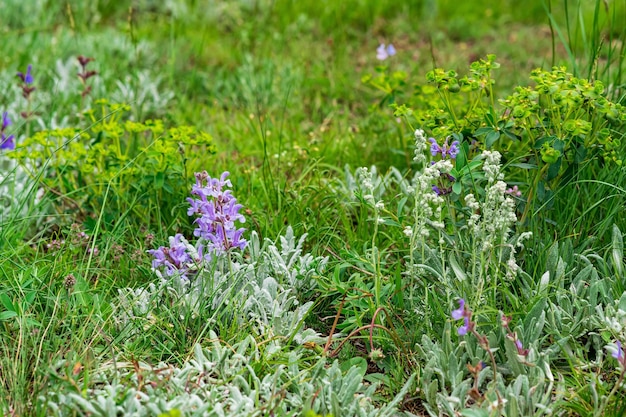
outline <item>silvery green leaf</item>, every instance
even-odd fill
[[[544,294],[548,289],[550,282],[550,271],[546,271],[542,276],[540,280],[539,285],[538,294]]]

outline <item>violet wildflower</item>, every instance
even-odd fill
[[[610,355],[618,361],[618,363],[626,369],[626,357],[620,341],[618,339],[615,344],[616,346],[616,350]]]
[[[179,233],[170,238],[170,247],[164,247],[162,246],[155,250],[148,250],[147,252],[155,257],[152,262],[152,266],[155,270],[165,266],[165,273],[169,276],[179,274],[182,279],[187,279],[187,273],[194,261],[188,252],[189,247],[188,243],[184,238],[182,234]]]
[[[459,301],[459,308],[451,312],[451,315],[454,320],[458,320],[463,319],[464,321],[463,325],[458,328],[457,333],[462,336],[466,335],[466,334],[472,330],[474,323],[470,320],[471,316],[471,311],[466,308],[466,302],[462,297]]]
[[[448,145],[448,138],[445,139],[444,143],[440,146],[437,141],[433,137],[428,139],[431,143],[430,149],[432,156],[436,156],[440,154],[442,159],[446,159],[448,157],[455,159],[459,152],[460,142],[456,140],[452,142],[452,144]]]
[[[521,197],[522,193],[519,190],[517,185],[516,185],[511,188],[506,189],[506,191],[505,192],[510,195],[517,197]]]
[[[458,328],[458,334],[462,336],[466,335],[470,329],[470,325],[471,323],[468,317],[464,317],[464,324]]]
[[[436,185],[433,185],[432,188],[433,192],[434,192],[439,196],[444,196],[452,193],[452,188],[450,187],[440,187]]]
[[[456,310],[452,310],[452,318],[455,320],[460,320],[465,314],[465,300],[461,298],[460,300],[459,298],[459,306]]]
[[[522,342],[518,339],[516,337],[515,343],[516,349],[517,347],[518,354],[522,356],[526,356],[527,355],[529,351],[528,349],[524,349]]]
[[[464,317],[465,307],[465,301],[463,298],[459,299],[459,308],[451,312],[451,315],[454,320],[458,320]]]
[[[383,61],[396,54],[396,50],[394,46],[390,43],[387,47],[385,44],[379,44],[381,45],[376,49],[377,55],[376,54],[377,59]]]
[[[14,139],[15,139],[14,135],[5,135],[5,131],[12,123],[9,117],[7,112],[4,112],[2,118],[2,125],[0,131],[0,149],[7,149],[11,150],[15,149],[15,143]]]
[[[36,88],[32,85],[34,81],[32,74],[32,65],[29,64],[26,73],[18,72],[17,75],[23,83],[21,87],[22,89],[22,94],[24,98],[29,99],[31,94]]]
[[[23,82],[28,85],[33,84],[34,80],[31,73],[32,69],[32,65],[30,63],[27,68],[27,70],[25,74],[21,72],[18,72],[17,75],[22,81]]]
[[[207,242],[207,252],[206,257],[210,258],[212,253],[221,254],[235,247],[241,249],[245,248],[247,241],[241,237],[245,229],[235,227],[235,222],[245,223],[245,217],[239,213],[242,206],[227,188],[233,187],[230,181],[226,179],[229,173],[225,171],[219,179],[210,177],[206,171],[196,174],[196,183],[192,189],[192,194],[199,196],[199,199],[187,198],[191,206],[188,210],[188,215],[196,215],[200,217],[195,220],[197,227],[194,231],[194,235],[203,239]]]

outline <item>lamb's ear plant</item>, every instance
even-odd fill
[[[82,391],[76,383],[63,384],[40,400],[47,403],[49,414],[59,416],[74,413],[88,413],[94,416],[109,416],[122,413],[140,416],[181,415],[200,416],[255,416],[261,411],[277,415],[289,415],[306,412],[322,415],[363,416],[392,416],[410,386],[412,377],[394,399],[380,409],[371,402],[376,389],[376,384],[367,385],[363,384],[364,367],[352,366],[345,373],[336,361],[330,364],[323,358],[313,362],[305,359],[303,349],[289,350],[278,341],[272,350],[265,349],[251,335],[231,346],[225,345],[213,331],[208,331],[208,346],[195,345],[191,358],[179,367],[163,364],[153,366],[140,362],[122,362],[100,369],[91,376],[92,386]],[[263,372],[266,360],[278,364],[272,372]],[[64,379],[63,375],[57,375],[61,383]]]
[[[366,364],[362,361],[346,368],[321,356],[311,355],[310,347],[321,344],[325,339],[311,329],[304,329],[304,320],[312,306],[312,302],[301,303],[298,297],[315,286],[315,277],[324,272],[327,259],[303,253],[304,238],[297,239],[289,227],[278,245],[267,238],[262,244],[254,231],[247,240],[243,238],[244,229],[236,227],[235,222],[244,220],[225,174],[213,179],[206,172],[197,174],[188,214],[196,217],[196,242],[192,244],[179,233],[170,239],[170,246],[149,251],[154,256],[153,267],[160,281],[145,288],[121,290],[115,325],[127,343],[131,343],[169,314],[187,320],[198,318],[206,323],[194,341],[210,345],[204,348],[198,343],[177,348],[193,349],[193,356],[179,367],[161,364],[154,368],[140,362],[120,363],[99,369],[87,380],[64,384],[61,389],[49,392],[45,400],[55,416],[74,411],[104,416],[121,413],[151,416],[175,412],[193,415],[256,415],[259,409],[278,414],[309,411],[323,415],[370,416],[391,416],[412,385],[412,376],[394,398],[380,409],[372,401],[377,385],[364,383]],[[231,338],[238,341],[229,347],[224,341]],[[241,328],[251,333],[247,337],[241,338]],[[82,383],[87,384],[86,391],[76,389]],[[55,378],[64,382],[64,375],[55,374]],[[240,256],[238,251],[247,251],[246,256]]]

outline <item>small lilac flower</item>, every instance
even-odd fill
[[[2,126],[0,130],[0,149],[7,149],[11,150],[15,149],[15,143],[14,139],[15,139],[14,135],[5,135],[5,131],[12,123],[9,117],[7,112],[4,112],[2,118]]]
[[[448,155],[453,159],[455,159],[459,152],[459,145],[460,145],[459,141],[453,141],[448,151]]]
[[[523,355],[525,356],[528,352],[526,348],[525,350],[522,343],[518,338],[515,342],[516,347],[518,352],[518,354]]]
[[[471,317],[471,312],[466,307],[466,302],[462,297],[459,301],[459,308],[451,312],[451,315],[454,320],[458,320],[463,319],[464,321],[463,325],[459,327],[457,331],[459,335],[463,336],[467,334],[472,328],[473,324],[470,319]]]
[[[12,135],[6,136],[3,132],[0,137],[0,149],[4,149],[13,150],[15,149],[15,146],[14,135]]]
[[[616,351],[612,353],[612,357],[613,357],[618,360],[619,363],[623,363],[626,364],[626,360],[624,354],[621,344],[622,343],[618,340],[616,343],[617,350]]]
[[[448,145],[448,138],[444,141],[443,145],[440,146],[437,141],[433,138],[429,138],[431,145],[430,149],[432,156],[436,156],[440,154],[442,159],[446,159],[448,156],[454,160],[460,151],[459,147],[460,145],[459,141],[453,141],[452,144]]]
[[[433,185],[432,188],[433,192],[439,196],[444,196],[448,195],[452,193],[452,188],[450,187],[444,187],[440,188],[439,186],[435,185]]]
[[[387,46],[384,45],[386,44],[379,44],[381,45],[376,49],[377,55],[376,54],[377,59],[383,61],[390,57],[395,55],[396,51],[395,47],[391,44]]]
[[[4,112],[2,118],[2,126],[1,130],[4,131],[7,127],[11,125],[12,123],[9,117],[8,116],[8,112]]]
[[[34,80],[31,73],[32,69],[32,65],[30,63],[27,68],[26,74],[22,73],[23,72],[18,72],[17,75],[22,81],[23,82],[28,85],[33,84]]]
[[[458,335],[463,336],[467,334],[470,329],[470,321],[468,317],[464,317],[464,325],[458,328]]]
[[[438,144],[435,138],[429,138],[428,141],[432,143],[431,144],[430,151],[432,156],[437,156],[438,153],[440,153],[441,149]]]
[[[510,195],[517,197],[521,197],[522,195],[521,190],[520,192],[517,185],[516,185],[511,188],[508,188],[505,192]]]
[[[180,275],[181,279],[187,279],[187,274],[190,264],[194,262],[188,252],[187,242],[180,233],[170,238],[170,247],[164,247],[162,246],[155,250],[148,250],[147,252],[155,257],[152,262],[152,266],[155,270],[161,267],[165,267],[165,271],[166,275],[171,276],[176,274]]]
[[[451,315],[454,320],[458,320],[464,317],[465,309],[465,301],[463,298],[459,299],[459,308],[451,312]]]

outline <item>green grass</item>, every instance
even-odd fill
[[[6,2],[2,13],[3,53],[0,59],[0,112],[8,111],[13,121],[6,134],[16,134],[18,146],[45,129],[75,127],[83,136],[66,135],[49,157],[15,169],[0,150],[0,410],[7,415],[47,415],[47,394],[69,413],[70,393],[89,399],[88,391],[121,381],[146,392],[183,396],[155,374],[142,374],[142,366],[184,368],[194,356],[197,343],[208,349],[217,340],[229,349],[253,336],[255,347],[241,348],[250,363],[235,375],[215,377],[216,386],[245,383],[262,392],[261,379],[289,372],[273,383],[272,395],[257,394],[258,415],[272,415],[273,400],[297,393],[311,402],[289,411],[300,416],[309,408],[321,415],[348,409],[350,394],[338,410],[322,404],[328,389],[345,393],[348,385],[327,388],[292,385],[325,356],[336,357],[344,374],[380,384],[371,402],[381,407],[402,392],[400,410],[420,415],[459,412],[465,405],[484,410],[497,394],[508,399],[508,407],[539,415],[542,403],[559,415],[594,415],[623,412],[623,365],[619,365],[604,346],[626,338],[623,249],[626,170],[599,157],[581,163],[569,181],[548,184],[555,193],[542,201],[535,200],[512,234],[486,253],[479,250],[480,237],[469,232],[462,195],[446,201],[444,237],[411,241],[402,230],[413,223],[414,202],[405,187],[420,167],[413,160],[415,116],[395,117],[388,100],[416,105],[416,114],[442,104],[438,92],[427,85],[426,73],[438,66],[467,76],[470,63],[493,53],[501,66],[493,75],[495,100],[511,95],[516,86],[528,86],[531,69],[561,64],[578,77],[604,82],[609,100],[623,102],[624,3],[545,1],[491,3],[424,0],[412,2],[374,1],[144,1]],[[251,251],[232,263],[214,264],[197,300],[179,287],[161,287],[146,251],[167,244],[167,237],[179,232],[191,238],[194,225],[186,213],[194,172],[202,169],[214,177],[227,170],[246,219],[246,229],[274,242],[291,227],[296,237],[308,234],[300,250],[325,268],[292,264],[280,270],[273,251],[257,260]],[[209,134],[217,153],[185,136],[161,151],[160,134],[126,133],[117,138],[114,127],[105,127],[117,117],[135,122],[159,119],[167,129],[187,125]],[[398,54],[383,64],[405,75],[391,97],[360,81],[377,70],[376,47],[393,42]],[[449,314],[461,296],[470,301],[478,334],[461,339]],[[375,208],[356,176],[355,168],[376,166],[381,183],[371,192],[385,209]],[[94,57],[90,94],[82,98],[76,56]],[[105,144],[99,160],[75,153],[59,157],[71,143]],[[29,100],[23,97],[16,73],[32,63],[36,89]],[[267,289],[275,314],[261,319],[246,301],[262,294]],[[488,192],[479,167],[468,176],[467,188],[481,198]],[[503,177],[528,191],[533,177],[507,166]],[[478,375],[479,401],[468,400],[474,380],[466,365],[488,364]],[[513,246],[521,272],[510,279],[502,271]],[[610,128],[620,156],[626,152],[622,121]],[[499,142],[501,151],[530,162],[528,149]],[[288,296],[311,309],[291,327],[285,324],[297,308]],[[530,349],[528,367],[516,356],[515,337]],[[302,325],[319,333],[314,343],[298,342]],[[522,249],[509,240],[527,230],[533,234]],[[277,282],[275,291],[261,285],[246,287],[267,275]],[[134,149],[130,158],[116,158],[114,144]],[[123,115],[96,100],[130,105]],[[450,101],[459,115],[468,107],[457,95]],[[554,386],[539,400],[548,375],[552,371]],[[501,314],[513,317],[510,332],[500,325]],[[385,358],[372,360],[372,349],[381,349]],[[493,361],[483,342],[497,349]],[[28,190],[15,197],[16,183]],[[36,144],[25,155],[36,159]],[[93,121],[82,111],[96,109]],[[461,395],[456,405],[445,398]],[[321,370],[306,380],[318,381]],[[26,120],[18,114],[33,111]]]

